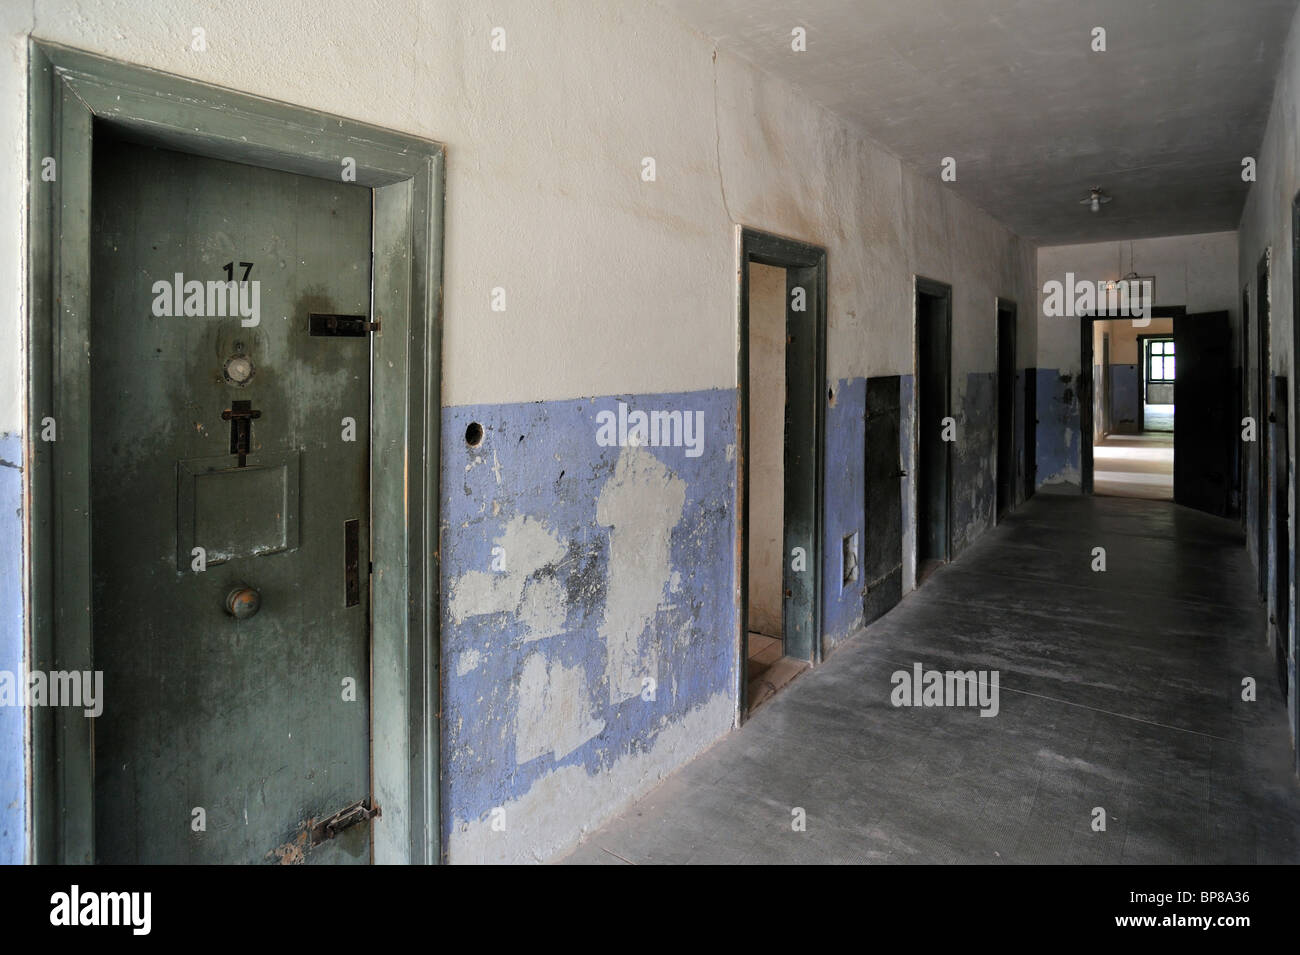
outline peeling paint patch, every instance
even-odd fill
[[[501,803],[503,829],[493,829],[490,811],[477,818],[458,822],[450,838],[455,861],[474,864],[491,863],[512,864],[542,862],[573,845],[586,833],[599,827],[627,804],[645,794],[664,777],[695,756],[731,727],[735,700],[729,693],[719,692],[670,723],[666,721],[657,729],[653,746],[626,752],[599,775],[591,775],[579,765],[566,766],[544,777],[534,787]]]
[[[508,522],[500,535],[494,538],[496,549],[489,553],[493,559],[488,566],[504,560],[504,570],[471,570],[451,584],[451,613],[454,624],[460,625],[471,615],[513,613],[525,624],[525,639],[536,640],[561,632],[564,618],[564,599],[557,583],[552,579],[535,577],[538,570],[561,559],[565,553],[565,546],[543,521],[523,515],[517,515]]]
[[[524,763],[548,752],[558,760],[604,729],[604,722],[591,717],[585,673],[582,667],[567,667],[560,663],[549,663],[542,652],[533,652],[526,659],[519,685],[515,733],[516,760]]]
[[[478,650],[474,649],[470,649],[461,653],[458,658],[456,668],[456,672],[457,676],[464,676],[472,672],[479,664],[481,656]]]
[[[958,440],[954,447],[953,461],[952,536],[954,556],[960,553],[994,524],[996,501],[995,469],[996,465],[996,426],[997,422],[996,375],[992,372],[969,372],[966,377],[963,391],[954,397],[958,427]]]
[[[643,646],[641,636],[650,624],[670,582],[669,536],[681,519],[685,498],[685,485],[645,448],[626,448],[621,450],[615,472],[602,488],[596,509],[597,523],[610,529],[607,599],[599,636],[606,642],[606,673],[611,704],[639,695],[644,677],[658,680],[658,642]]]

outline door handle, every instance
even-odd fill
[[[246,585],[240,585],[228,593],[225,599],[225,608],[228,613],[237,619],[247,619],[255,615],[260,610],[260,593],[255,589]]]

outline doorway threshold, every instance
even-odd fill
[[[920,587],[931,575],[946,563],[944,560],[936,558],[927,558],[921,560],[917,568],[916,575],[916,587]]]
[[[810,662],[791,657],[782,656],[748,682],[748,696],[749,704],[748,715],[752,716],[760,707],[776,696],[779,692],[799,675],[810,667]]]

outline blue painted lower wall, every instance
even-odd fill
[[[1141,386],[1138,366],[1134,364],[1111,364],[1110,369],[1111,433],[1120,434],[1133,434],[1141,431],[1142,423]]]
[[[861,627],[863,618],[863,582],[860,577],[844,584],[843,543],[846,536],[856,533],[859,559],[865,552],[865,422],[867,389],[865,378],[842,379],[835,384],[826,414],[823,573],[823,653],[827,653]]]
[[[16,674],[24,672],[24,629],[21,556],[22,550],[22,473],[23,449],[20,435],[0,434],[0,670]],[[24,862],[26,818],[25,752],[26,739],[24,710],[17,706],[0,706],[0,864],[14,864]]]
[[[996,427],[997,421],[996,376],[993,372],[971,372],[966,375],[964,390],[955,396],[953,416],[957,423],[957,439],[953,447],[952,533],[953,555],[957,556],[993,525],[996,502],[995,472],[996,468]]]
[[[1058,369],[1038,368],[1036,394],[1038,424],[1036,434],[1037,467],[1036,486],[1063,485],[1081,486],[1081,418],[1077,388],[1078,383],[1076,374]]]
[[[573,841],[729,729],[734,723],[738,681],[736,590],[736,393],[728,389],[686,393],[448,408],[443,412],[443,808],[450,861],[529,861],[545,857]],[[697,447],[634,445],[636,412],[681,412],[702,424]],[[628,446],[598,444],[618,422],[623,401]],[[467,447],[466,430],[475,421],[484,429],[481,445]]]

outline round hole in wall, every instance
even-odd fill
[[[465,433],[465,438],[466,442],[469,447],[477,447],[482,443],[484,436],[484,431],[482,425],[477,422],[471,422],[468,426]]]

